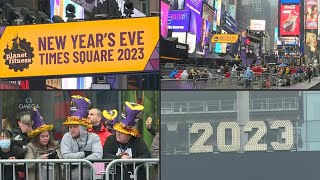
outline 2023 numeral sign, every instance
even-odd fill
[[[217,128],[217,147],[219,151],[224,152],[236,152],[240,150],[240,128],[237,122],[220,122]],[[258,143],[267,133],[267,127],[264,121],[247,121],[244,127],[244,132],[249,133],[253,131],[253,129],[257,129],[256,133],[248,140],[244,147],[244,151],[267,151],[267,143]],[[212,125],[209,123],[193,123],[190,129],[190,135],[197,134],[201,130],[205,130],[195,142],[190,149],[190,153],[204,153],[213,152],[213,145],[204,145],[212,135],[213,131]],[[293,147],[294,141],[293,130],[293,126],[290,120],[276,120],[270,125],[270,129],[274,130],[284,129],[281,133],[281,139],[285,142],[271,142],[271,145],[274,150],[281,151],[289,150]],[[226,144],[226,129],[231,129],[232,139],[231,144]]]

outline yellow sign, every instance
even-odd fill
[[[215,34],[212,39],[212,42],[219,43],[236,43],[238,39],[238,35],[236,34]]]
[[[57,24],[35,25],[0,27],[0,56],[2,60],[0,63],[0,78],[10,78],[36,76],[44,76],[84,74],[113,73],[131,72],[144,71],[147,67],[148,62],[159,40],[159,17],[150,17],[146,18],[133,18],[113,20],[78,22]]]

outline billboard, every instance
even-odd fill
[[[0,78],[13,78],[22,77],[45,76],[86,74],[136,72],[140,71],[153,70],[154,64],[153,57],[159,38],[159,17],[150,17],[146,18],[134,18],[111,20],[92,21],[68,23],[46,24],[27,26],[10,26],[0,29],[1,38],[0,39],[0,56],[4,63],[0,63]]]
[[[195,52],[196,44],[196,37],[197,39],[196,35],[188,32],[187,35],[187,43],[189,46],[188,53],[193,53]]]
[[[65,10],[67,5],[70,4],[74,5],[75,7],[75,19],[84,19],[84,8],[81,6],[70,0],[50,0],[50,10],[51,14],[50,15],[50,19],[55,15],[57,15],[64,19],[65,22],[67,19]]]
[[[168,14],[168,29],[172,29],[173,31],[180,32],[186,32],[189,30],[190,12],[191,11],[185,10],[170,10]]]
[[[229,4],[229,10],[228,11],[230,15],[233,19],[236,19],[236,5],[233,5]]]
[[[215,0],[215,8],[217,11],[217,19],[216,24],[217,26],[221,26],[221,7],[222,3],[221,0]]]
[[[257,31],[265,31],[265,20],[257,20],[251,19],[250,22],[250,30]]]
[[[279,28],[280,36],[295,36],[300,35],[300,6],[298,5],[281,5],[280,8],[280,24]]]
[[[306,43],[310,48],[311,52],[314,52],[317,48],[317,35],[314,33],[310,32],[306,32]]]
[[[172,37],[174,37],[178,38],[178,42],[181,43],[186,44],[187,32],[172,32]]]
[[[214,11],[211,9],[205,4],[203,4],[203,13],[202,15],[203,19],[207,20],[211,23],[213,23],[214,19]]]
[[[185,6],[185,0],[169,0],[170,6],[170,10],[183,10]]]
[[[283,4],[299,4],[300,2],[300,0],[280,0],[280,3]]]
[[[161,28],[161,36],[164,38],[166,38],[168,34],[168,17],[169,9],[169,5],[162,1],[161,2],[161,23],[160,21],[161,25],[160,24]]]
[[[237,21],[234,19],[232,17],[226,10],[225,13],[225,22],[223,22],[225,27],[229,27],[227,28],[230,29],[230,33],[237,33]]]
[[[206,49],[205,47],[209,41],[209,33],[211,29],[211,23],[208,23],[210,22],[204,19],[202,21],[202,33],[201,38],[199,42],[200,43],[197,43],[196,47],[196,51],[198,54],[205,55],[205,49]]]
[[[306,0],[305,5],[305,29],[317,29],[318,27],[317,23],[318,21],[317,4],[317,0]]]

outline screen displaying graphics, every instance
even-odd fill
[[[221,26],[221,4],[222,4],[221,0],[215,0],[215,8],[217,11],[217,24],[216,22],[217,26]]]
[[[187,32],[172,32],[172,37],[174,37],[178,38],[178,42],[181,43],[186,44]]]
[[[53,15],[57,15],[64,19],[65,22],[68,18],[64,16],[66,16],[66,14],[65,9],[68,4],[73,4],[75,7],[75,12],[76,10],[75,17],[76,15],[75,19],[84,19],[84,8],[70,0],[51,0],[50,3],[51,10],[51,14],[50,18],[52,18]]]
[[[162,1],[161,2],[161,33],[162,37],[166,38],[168,33],[168,17],[169,9],[169,5]]]
[[[299,35],[300,33],[300,10],[300,6],[298,5],[281,5],[280,8],[280,28],[279,26],[280,34],[281,36]]]
[[[306,32],[306,43],[310,48],[311,52],[314,52],[317,48],[317,37],[316,33],[308,32]]]
[[[200,41],[201,36],[202,32],[202,0],[186,0],[185,7],[186,10],[190,10],[190,30],[189,30],[191,33],[196,34],[196,43],[199,43]]]
[[[211,25],[208,20],[203,19],[202,30],[202,35],[200,41],[197,45],[196,47],[196,51],[197,53],[202,55],[206,55],[206,53],[208,50],[209,49],[204,47],[207,46],[208,46],[209,38],[209,33],[211,30]]]
[[[185,6],[185,0],[169,0],[170,4],[170,10],[183,10]]]
[[[315,107],[319,104],[320,92],[314,91],[236,91],[216,91],[212,92],[200,91],[197,95],[191,92],[163,91],[161,95],[161,152],[162,156],[161,171],[161,177],[167,180],[176,179],[192,180],[201,177],[209,177],[213,179],[257,179],[261,180],[280,179],[300,179],[304,177],[314,179],[320,175],[319,169],[313,167],[320,159],[320,138],[319,134],[320,128],[320,111]],[[284,168],[290,170],[290,173],[284,173]],[[173,171],[180,172],[178,178]],[[191,171],[200,166],[196,173]]]
[[[172,31],[181,32],[187,32],[189,29],[190,11],[186,10],[170,10],[168,16],[168,29],[172,29]]]
[[[188,53],[193,53],[195,52],[196,44],[196,35],[191,33],[187,33],[187,43],[189,46]]]
[[[203,10],[202,17],[206,20],[207,20],[212,24],[214,20],[214,11],[211,9],[205,4],[203,4]]]
[[[214,9],[214,16],[213,27],[213,31],[215,31],[216,33],[217,29],[217,11],[218,10]]]
[[[281,2],[280,0],[281,4],[299,4],[300,2],[300,0],[281,0]]]
[[[318,27],[317,22],[318,24],[318,19],[317,0],[306,0],[305,5],[305,29],[317,29]]]

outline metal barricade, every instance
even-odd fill
[[[113,180],[109,178],[114,173],[116,165],[120,163],[121,167],[121,180],[123,180],[123,171],[125,165],[132,164],[134,167],[134,172],[131,172],[130,177],[130,179],[137,180],[138,178],[138,171],[142,166],[146,166],[146,180],[152,180],[154,179],[150,179],[150,166],[155,165],[159,165],[159,159],[118,159],[114,160],[107,165],[105,173],[105,180]],[[140,165],[135,165],[138,163]],[[159,168],[158,166],[158,170],[159,172]],[[141,163],[143,164],[140,164]]]
[[[96,172],[95,168],[91,162],[87,160],[83,159],[24,159],[6,160],[0,159],[0,178],[2,179],[5,173],[11,173],[7,171],[3,172],[3,168],[12,166],[12,179],[17,179],[16,176],[17,176],[16,172],[18,166],[25,171],[25,180],[29,180],[29,173],[32,173],[29,168],[32,168],[36,163],[37,165],[34,169],[34,177],[32,180],[38,179],[41,180],[62,179],[64,180],[75,179],[74,174],[77,174],[79,178],[75,178],[80,180],[84,179],[83,170],[88,167],[90,179],[92,180],[96,180],[95,176]],[[72,173],[72,171],[77,169],[78,167],[78,172]],[[45,176],[41,173],[46,173]],[[58,174],[58,177],[55,175]],[[62,173],[61,170],[62,167]],[[58,173],[55,172],[58,171]]]

